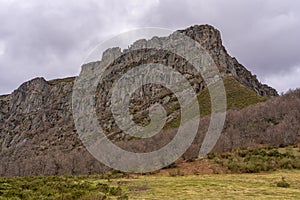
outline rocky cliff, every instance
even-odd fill
[[[83,146],[77,136],[73,120],[71,106],[72,89],[75,78],[70,78],[47,81],[42,78],[36,78],[23,84],[11,94],[0,96],[0,175],[12,176],[17,175],[62,174],[78,174],[99,173],[108,169],[92,157]],[[144,63],[159,63],[171,66],[187,77],[194,89],[199,94],[207,87],[202,78],[199,74],[195,74],[187,62],[182,58],[168,52],[148,49],[136,51],[125,50],[121,52],[119,48],[114,48],[121,56],[111,64],[109,73],[98,86],[97,95],[97,115],[100,124],[113,141],[124,147],[129,144],[140,144],[133,150],[140,151],[150,151],[163,145],[170,140],[157,138],[171,138],[177,128],[166,129],[161,133],[151,139],[142,141],[136,140],[123,133],[116,125],[110,112],[109,102],[110,92],[113,82],[130,69]],[[198,25],[179,31],[199,42],[209,53],[218,67],[223,78],[231,77],[245,87],[260,96],[271,97],[278,96],[276,90],[259,82],[255,76],[228,54],[222,44],[220,32],[210,25]],[[172,92],[165,88],[155,85],[146,85],[133,95],[130,107],[130,111],[135,122],[142,125],[149,123],[147,108],[155,102],[159,102],[166,108],[168,115],[168,124],[180,116],[178,101]],[[229,150],[243,144],[237,141],[222,147],[222,141],[228,141],[224,139],[217,144],[216,150]],[[246,136],[252,140],[251,145],[260,144],[255,139],[259,133]],[[266,144],[270,143],[277,144],[270,134],[270,138],[266,137],[261,143]],[[288,144],[295,142],[298,136],[292,139],[277,143]],[[109,56],[113,50],[107,50],[102,57]],[[131,46],[142,44],[144,40],[139,40]],[[203,137],[203,133],[199,131],[199,142]],[[155,37],[150,40],[163,40],[163,38]],[[242,132],[237,132],[235,137],[241,137]],[[83,67],[91,66],[96,63],[89,63]],[[139,97],[141,90],[144,98]]]

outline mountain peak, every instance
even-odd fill
[[[93,158],[84,147],[77,135],[72,112],[72,97],[74,78],[70,78],[47,81],[42,78],[37,78],[23,84],[10,95],[0,96],[0,175],[10,176],[17,175],[27,175],[58,174],[75,173],[79,174],[98,173],[107,170],[105,166]],[[111,112],[111,89],[117,80],[130,69],[146,63],[159,63],[173,68],[186,77],[200,99],[210,100],[206,91],[207,86],[203,79],[193,71],[191,66],[182,58],[169,52],[145,48],[135,51],[128,50],[123,52],[118,48],[112,48],[104,52],[103,61],[85,64],[83,69],[94,68],[95,64],[115,58],[114,62],[112,62],[98,86],[95,101],[97,118],[101,126],[110,139],[114,142],[121,142],[120,146],[136,142],[131,136],[127,134],[118,127]],[[243,105],[264,101],[270,97],[277,96],[276,90],[259,82],[256,77],[236,60],[228,54],[222,43],[220,31],[209,25],[195,25],[183,30],[178,30],[200,43],[212,57],[219,70],[225,84],[232,86],[227,95],[240,95],[240,101],[249,97],[250,101]],[[132,114],[132,120],[143,127],[150,121],[147,110],[152,104],[159,103],[166,109],[167,117],[167,126],[180,118],[180,108],[177,97],[168,89],[155,85],[146,85],[133,93],[129,110]],[[167,141],[164,137],[171,139],[173,132],[168,130],[162,130],[163,133],[148,142],[143,143],[137,147],[137,151],[154,150]],[[132,45],[142,45],[146,40],[140,40]],[[153,37],[151,41],[156,42],[164,38]],[[249,138],[257,138],[257,135],[251,134]],[[198,138],[203,138],[202,132]],[[144,94],[148,98],[141,98]],[[88,73],[94,73],[91,69]],[[236,107],[241,108],[239,103]],[[205,101],[204,105],[209,106]],[[73,166],[74,162],[78,165]]]

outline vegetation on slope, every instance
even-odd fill
[[[256,93],[248,88],[244,86],[235,79],[236,78],[230,77],[225,77],[223,80],[224,85],[226,93],[227,103],[227,109],[241,109],[253,104],[254,104],[268,100],[268,98],[266,97],[260,96]],[[200,112],[202,116],[207,115],[211,113],[211,106],[210,95],[208,89],[206,89],[200,93],[198,97],[199,104],[200,108]]]
[[[291,147],[275,149],[277,148],[268,148],[245,150],[237,150],[233,152],[222,153],[218,154],[212,153],[208,155],[208,158],[213,160],[216,163],[220,165],[227,170],[230,170],[231,172],[246,173],[253,173],[270,171],[274,171],[280,169],[300,169],[300,150],[298,147],[294,147],[290,146]]]
[[[224,85],[226,93],[227,103],[227,110],[232,109],[241,109],[254,104],[266,101],[269,98],[261,96],[260,96],[256,93],[248,88],[239,83],[235,78],[231,77],[225,77],[223,80]],[[200,111],[201,116],[203,116],[211,114],[211,98],[208,89],[204,89],[197,97],[198,99]],[[178,127],[180,123],[180,117],[176,118],[165,125],[165,129]],[[180,109],[180,108],[179,104],[175,104],[173,110],[171,107],[168,111],[168,112],[172,111],[173,112],[178,109]]]

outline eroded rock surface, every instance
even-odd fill
[[[83,146],[77,136],[72,114],[72,91],[75,78],[70,78],[47,81],[42,78],[36,78],[23,84],[11,94],[0,96],[0,175],[9,176],[21,175],[62,174],[83,174],[104,172],[107,168],[93,158]],[[119,48],[108,49],[103,56],[103,60],[118,57],[111,65],[104,79],[98,86],[97,95],[97,116],[100,124],[114,142],[124,146],[124,142],[137,143],[137,141],[122,132],[115,124],[110,109],[110,89],[115,81],[128,70],[144,63],[158,63],[169,66],[177,70],[187,78],[198,94],[207,86],[200,74],[196,72],[184,59],[173,54],[162,50],[158,51],[148,49],[133,51],[134,47],[142,46],[147,41],[139,40],[132,45],[129,49],[122,52]],[[220,32],[210,25],[198,25],[180,31],[198,42],[207,50],[219,69],[222,77],[233,77],[246,87],[254,91],[259,95],[269,97],[278,96],[276,90],[259,82],[255,76],[228,54],[222,44]],[[158,85],[149,84],[136,91],[131,100],[130,111],[136,124],[147,125],[149,119],[147,108],[154,103],[161,103],[168,112],[168,123],[180,116],[177,99],[171,91]],[[137,151],[149,151],[146,147],[152,145],[154,149],[163,145],[169,140],[154,140],[165,134],[170,140],[175,131],[165,130],[158,137],[148,140],[148,146],[145,141],[140,141],[140,147],[133,149]],[[149,42],[161,43],[165,38],[154,37]],[[83,68],[93,68],[98,62],[86,64]]]

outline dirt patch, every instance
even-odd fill
[[[187,162],[183,160],[179,160],[175,162],[175,166],[174,168],[164,169],[160,170],[157,174],[168,175],[171,171],[175,169],[180,171],[181,174],[186,175],[192,175],[209,174],[213,174],[226,173],[226,170],[223,169],[219,166],[209,160],[205,159],[200,159],[192,162]]]

